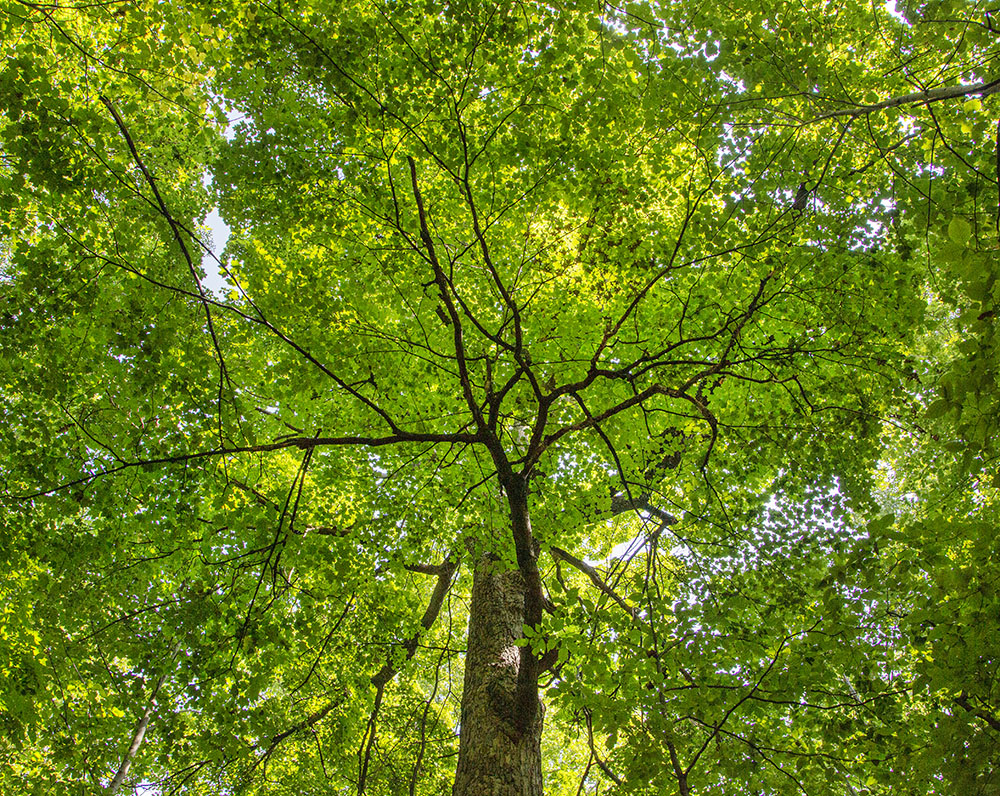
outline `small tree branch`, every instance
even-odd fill
[[[374,703],[368,719],[360,747],[358,751],[359,765],[358,785],[357,790],[358,796],[362,796],[365,792],[368,770],[376,736],[377,720],[383,697],[386,681],[376,683],[376,693]]]
[[[281,742],[290,736],[300,731],[311,727],[323,719],[341,703],[332,701],[327,704],[301,721],[271,738],[263,754],[251,767],[251,771],[260,765],[265,764]],[[256,748],[261,748],[262,744]]]
[[[167,222],[195,283],[198,294],[206,319],[207,326],[218,361],[220,374],[219,399],[221,404],[223,381],[232,385],[222,352],[221,345],[217,335],[208,299],[192,255],[182,235],[183,227],[173,216],[160,192],[155,179],[142,160],[132,137],[124,121],[108,98],[102,95],[99,99],[108,110],[125,141],[133,160],[143,175],[153,194],[159,212]]]
[[[436,565],[419,563],[415,564],[403,564],[403,568],[410,572],[422,574],[439,576],[446,572],[454,572],[454,564],[449,560]]]
[[[778,661],[783,651],[790,641],[798,636],[813,630],[820,623],[818,622],[811,627],[803,631],[788,634],[781,639],[777,649],[768,664],[749,690],[724,712],[721,718],[712,726],[712,730],[695,753],[684,771],[685,777],[691,772],[713,739],[719,735],[727,721],[744,703],[753,698]]]
[[[419,185],[415,160],[411,157],[407,158],[410,172],[412,191],[417,206],[421,239],[434,275],[434,281],[451,323],[452,333],[463,396],[480,430],[485,427],[485,419],[480,408],[473,395],[464,340],[463,324],[452,297],[453,288],[449,286],[448,280],[438,258],[428,223],[426,211]]]

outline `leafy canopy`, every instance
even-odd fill
[[[485,552],[521,566],[525,549],[511,529],[509,488],[524,483],[547,611],[523,641],[553,666],[544,673],[546,792],[911,793],[995,792],[1000,700],[995,680],[997,271],[996,13],[975,2],[912,3],[898,12],[864,3],[754,4],[326,3],[40,5],[6,0],[0,8],[0,267],[4,578],[0,582],[0,784],[5,792],[92,793],[114,782],[164,793],[443,792],[454,769],[472,563]],[[216,206],[233,231],[217,262],[203,220]]]

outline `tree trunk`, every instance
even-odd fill
[[[156,700],[159,692],[171,672],[171,665],[179,653],[182,645],[182,640],[178,640],[173,647],[167,662],[161,675],[155,684],[148,699],[146,707],[135,728],[131,742],[124,756],[116,775],[108,787],[107,791],[109,795],[116,794],[121,787],[144,739],[147,728],[156,706]]]
[[[541,755],[540,745],[543,721],[543,707],[540,702],[524,730],[515,715],[518,673],[522,650],[515,642],[521,638],[525,610],[524,579],[519,570],[505,570],[496,558],[484,557],[475,566],[471,603],[461,716],[460,747],[453,796],[542,796]]]

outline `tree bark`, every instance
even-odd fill
[[[543,706],[535,693],[537,708],[526,725],[517,716],[518,675],[523,651],[515,643],[521,639],[525,608],[525,582],[519,569],[506,569],[495,557],[484,557],[476,564],[472,592],[461,716],[459,757],[452,796],[542,796],[541,754],[540,745],[543,722]]]
[[[181,649],[181,640],[178,640],[173,647],[167,662],[161,675],[155,684],[149,697],[143,713],[137,723],[132,739],[113,780],[107,788],[108,794],[116,794],[121,787],[144,739],[145,734],[156,706],[156,699],[159,692],[171,672],[171,665]]]

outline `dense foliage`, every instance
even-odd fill
[[[1000,794],[1000,468],[997,463],[1000,156],[998,12],[985,3],[944,0],[887,7],[862,2],[628,3],[205,2],[48,4],[1,0],[0,14],[0,544],[0,791],[7,794],[446,793],[454,776],[473,565],[487,556],[538,584],[537,604],[526,602],[522,661],[533,660],[546,710],[542,752],[546,794]],[[217,207],[232,231],[216,254],[204,218]]]

